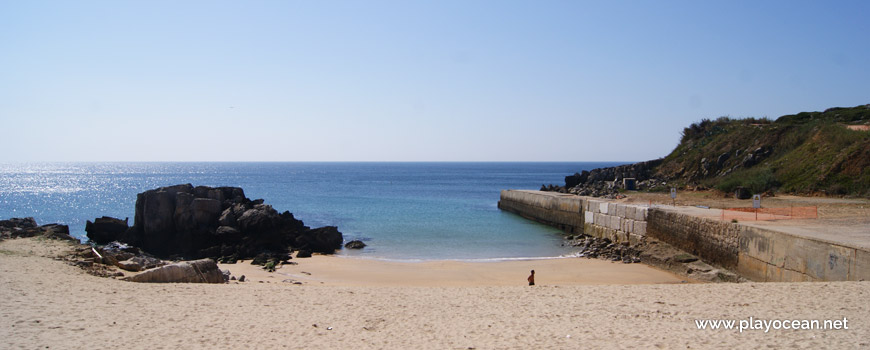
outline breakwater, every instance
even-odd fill
[[[702,209],[680,207],[672,208],[627,204],[595,198],[549,192],[517,190],[506,190],[501,193],[499,208],[560,229],[569,234],[583,234],[608,239],[621,244],[636,245],[649,238],[664,242],[698,257],[705,262],[725,268],[753,281],[819,281],[870,280],[870,250],[845,244],[792,235],[771,229],[717,220]]]

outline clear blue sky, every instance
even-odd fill
[[[0,161],[638,161],[665,156],[677,144],[682,128],[702,118],[768,116],[870,103],[870,1],[597,1],[337,1],[36,1],[0,0]]]

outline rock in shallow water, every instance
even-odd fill
[[[344,247],[350,249],[361,249],[367,246],[366,245],[366,244],[359,240],[354,240],[345,244]]]

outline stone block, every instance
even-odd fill
[[[587,199],[584,203],[586,212],[587,211],[589,211],[593,213],[597,213],[600,212],[600,207],[599,209],[600,204],[596,201]]]
[[[616,208],[617,208],[616,215],[622,218],[625,218],[626,216],[626,206],[624,205],[617,205]]]
[[[601,202],[599,206],[600,208],[600,213],[607,214],[608,214],[609,207],[609,203],[605,202]]]
[[[642,243],[644,239],[644,237],[639,235],[633,234],[630,233],[628,237],[629,239],[629,244],[632,246],[634,246]]]
[[[626,206],[626,210],[625,217],[629,219],[636,220],[636,210],[637,208],[633,206]]]
[[[590,224],[594,223],[594,213],[590,211],[584,211],[584,215],[585,223]]]
[[[647,222],[643,221],[635,221],[633,226],[633,233],[638,235],[641,236],[646,236]]]
[[[617,213],[617,204],[615,203],[607,203],[608,205],[608,214],[611,215],[616,215]]]
[[[637,208],[635,215],[635,220],[640,221],[645,221],[647,220],[647,216],[648,208]]]

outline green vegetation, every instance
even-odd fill
[[[850,130],[848,125],[870,125],[870,104],[849,108],[832,108],[822,112],[807,112],[783,116],[773,121],[763,118],[733,119],[725,116],[714,120],[705,119],[684,129],[680,143],[655,170],[656,175],[676,183],[712,188],[731,193],[736,187],[746,187],[756,194],[768,191],[809,194],[814,193],[835,195],[870,196],[870,131]]]
[[[770,167],[753,167],[755,168],[742,169],[728,176],[724,179],[713,185],[714,188],[724,192],[733,192],[738,187],[743,187],[747,188],[753,193],[761,193],[778,187],[780,184]],[[715,180],[708,180],[711,182],[715,182]]]

